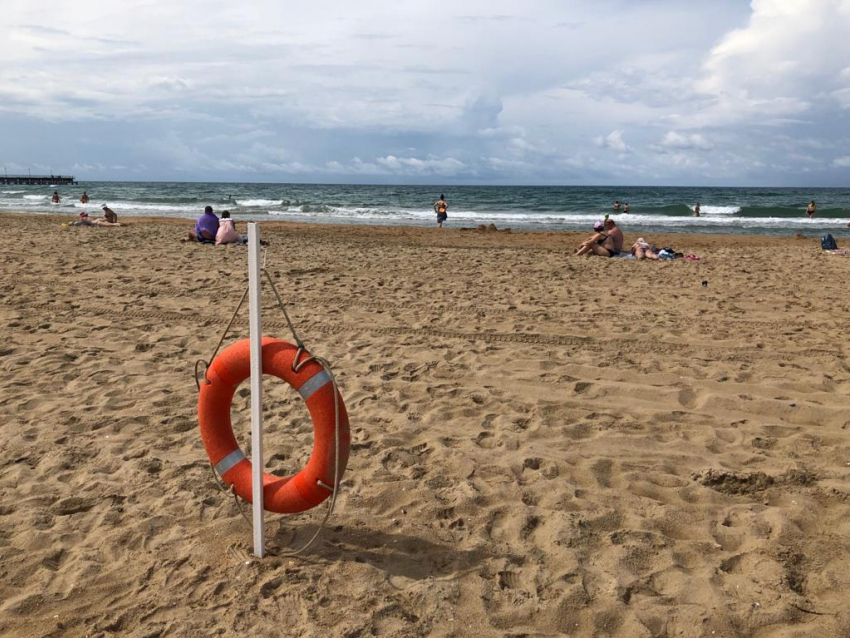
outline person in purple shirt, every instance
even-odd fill
[[[215,243],[216,234],[219,227],[219,218],[214,214],[211,206],[206,206],[203,215],[200,216],[196,222],[194,230],[189,230],[189,238],[194,241],[198,241],[202,243]]]

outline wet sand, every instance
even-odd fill
[[[650,239],[702,257],[702,261],[661,263],[571,258],[580,235],[267,223],[268,266],[307,345],[333,363],[350,416],[353,446],[336,514],[306,558],[251,558],[251,533],[233,500],[216,488],[198,432],[193,363],[210,355],[246,284],[246,248],[179,243],[188,221],[130,219],[127,228],[64,228],[56,217],[2,214],[0,220],[12,240],[2,250],[0,381],[0,635],[14,637],[318,636],[439,636],[752,637],[845,636],[850,623],[850,367],[847,361],[849,256],[823,255],[815,238],[678,235]],[[267,469],[297,471],[309,455],[313,430],[303,402],[280,382],[266,380]],[[301,516],[268,516],[269,548],[279,553],[308,539],[322,516],[321,508]],[[247,383],[234,400],[234,424],[244,448],[250,430]],[[266,334],[286,338],[285,322],[266,295]],[[246,312],[228,341],[248,335]]]

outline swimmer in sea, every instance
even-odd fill
[[[85,190],[80,199],[80,203],[86,204],[89,203],[90,199]]]
[[[58,193],[58,191],[54,191],[53,195],[52,196],[52,203],[59,203],[60,201],[60,197]]]
[[[806,214],[809,219],[813,218],[815,214],[816,210],[816,204],[814,200],[812,200],[808,205],[806,209]]]
[[[615,212],[619,212],[621,208],[621,204],[618,199],[617,201],[614,202],[613,208]]]
[[[696,217],[700,217],[700,204],[701,203],[697,202],[694,208],[694,216]]]

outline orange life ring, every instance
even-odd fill
[[[275,376],[285,381],[303,397],[314,424],[314,448],[306,466],[293,477],[285,477],[263,474],[264,509],[278,513],[296,513],[315,507],[331,495],[334,483],[335,463],[335,434],[334,387],[329,375],[317,361],[309,361],[294,372],[293,365],[297,350],[296,346],[278,339],[262,338],[262,373]],[[250,376],[250,341],[246,339],[232,344],[217,355],[207,370],[206,381],[201,383],[198,405],[199,424],[202,440],[215,471],[228,486],[234,485],[237,496],[252,503],[252,477],[251,464],[239,447],[233,433],[231,419],[231,402],[237,386]],[[350,436],[348,416],[341,396],[338,396],[339,416],[339,480],[343,474],[349,456]],[[311,356],[303,350],[299,362]]]

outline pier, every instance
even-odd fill
[[[48,176],[42,175],[4,175],[0,177],[0,185],[75,185],[77,182],[73,176],[56,176],[52,175]]]

